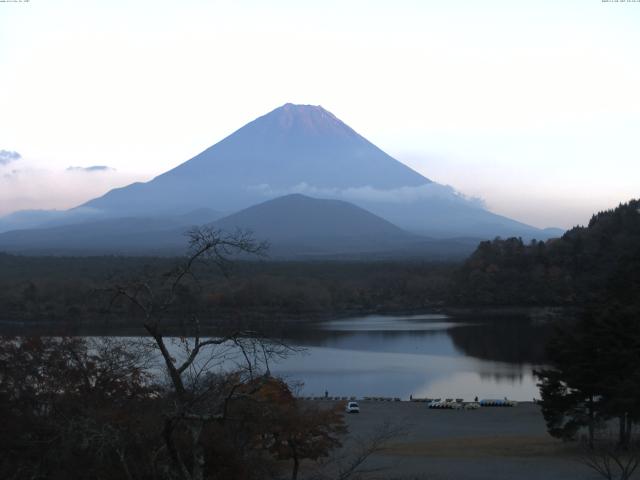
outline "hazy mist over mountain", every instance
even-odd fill
[[[469,255],[477,245],[478,238],[436,240],[409,233],[378,216],[345,201],[313,198],[299,194],[291,194],[266,201],[217,220],[218,212],[203,209],[179,216],[110,218],[49,227],[12,231],[0,234],[0,249],[11,253],[45,255],[180,255],[184,253],[188,230],[202,224],[222,232],[250,231],[253,237],[268,244],[266,259],[356,259],[423,258],[434,260],[457,260]]]

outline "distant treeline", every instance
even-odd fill
[[[407,262],[301,262],[244,261],[235,263],[229,275],[223,275],[217,268],[197,268],[197,282],[192,280],[187,288],[182,289],[174,307],[176,316],[182,316],[185,311],[197,311],[201,316],[224,317],[233,320],[243,319],[316,317],[356,312],[424,310],[445,305],[451,290],[452,273],[460,264]],[[112,288],[136,278],[157,284],[183,259],[128,257],[25,257],[0,254],[0,321],[61,321],[76,322],[121,318],[135,314],[134,310],[120,302],[111,303]]]

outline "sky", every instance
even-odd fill
[[[251,120],[287,102],[322,105],[376,145],[432,180],[449,185],[467,195],[482,198],[490,210],[540,227],[585,224],[593,213],[640,195],[640,2],[615,2],[599,0],[468,0],[320,1],[90,0],[32,0],[20,2],[0,2],[0,215],[26,208],[65,209],[130,182],[148,180],[197,154]]]

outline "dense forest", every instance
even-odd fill
[[[257,320],[265,319],[310,318],[354,312],[423,310],[442,306],[446,301],[455,264],[419,262],[281,262],[255,260],[237,262],[226,276],[217,269],[197,268],[198,287],[183,290],[178,310],[186,306],[197,309],[202,317]],[[59,322],[67,323],[116,321],[126,313],[122,306],[110,304],[110,292],[114,285],[136,278],[143,278],[158,282],[183,259],[144,257],[25,257],[0,254],[0,311],[4,321]]]
[[[583,305],[601,300],[605,292],[604,287],[626,291],[630,299],[639,297],[640,287],[640,201],[634,200],[617,208],[594,215],[586,227],[576,227],[565,233],[561,238],[543,242],[533,241],[527,245],[520,239],[498,239],[482,242],[474,253],[455,274],[453,298],[456,303],[480,305],[546,305],[569,306]]]

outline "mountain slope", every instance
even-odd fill
[[[0,251],[31,254],[70,254],[74,255],[95,254],[140,254],[147,255],[180,254],[184,252],[187,242],[184,233],[191,227],[215,220],[220,215],[210,210],[197,210],[180,216],[170,217],[133,217],[87,221],[79,223],[11,231],[0,234]]]
[[[214,227],[229,231],[237,229],[251,230],[256,238],[270,242],[272,254],[280,255],[329,253],[333,254],[353,252],[382,251],[389,249],[397,249],[416,242],[421,238],[406,232],[387,221],[347,202],[336,200],[315,199],[299,194],[293,194],[274,199],[246,209],[214,222]]]

